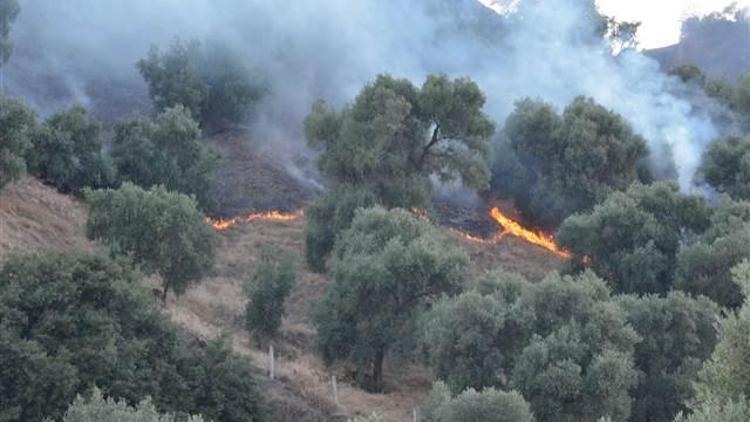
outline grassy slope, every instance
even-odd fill
[[[377,412],[387,421],[410,420],[412,410],[421,403],[432,385],[428,369],[413,366],[386,369],[388,393],[379,395],[367,394],[346,383],[346,367],[326,368],[314,353],[314,331],[308,318],[308,308],[322,295],[326,276],[310,273],[302,264],[304,221],[281,222],[257,221],[222,233],[217,265],[213,275],[191,289],[181,298],[170,298],[167,308],[174,321],[200,338],[209,339],[223,334],[230,338],[237,352],[248,357],[259,368],[267,367],[267,353],[252,341],[242,328],[241,316],[245,303],[241,285],[255,267],[261,246],[271,243],[299,257],[299,280],[287,304],[287,316],[283,323],[281,339],[276,343],[278,381],[262,380],[262,387],[278,411],[277,420],[312,421],[332,419],[336,416],[347,416]],[[85,205],[61,194],[31,178],[27,178],[0,191],[0,259],[12,251],[28,252],[52,248],[93,248],[84,235],[86,214]],[[546,272],[560,268],[561,262],[546,252],[511,237],[493,245],[475,243],[450,230],[446,230],[447,238],[462,245],[472,257],[472,274],[478,275],[489,269],[500,267],[521,273],[532,279],[540,279]],[[330,378],[333,373],[339,378],[339,405],[335,405],[331,399]]]

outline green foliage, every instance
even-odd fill
[[[262,254],[259,266],[246,287],[246,291],[249,297],[245,313],[245,325],[247,330],[260,338],[266,338],[274,336],[281,325],[281,320],[284,313],[284,303],[294,286],[296,277],[294,259],[289,255],[278,257],[279,252],[275,250],[265,250]]]
[[[109,395],[134,404],[151,395],[158,410],[199,413],[218,422],[233,422],[263,420],[265,414],[248,365],[230,354],[221,344],[211,344],[201,351],[192,351],[156,306],[152,297],[141,285],[140,274],[131,269],[128,262],[97,255],[51,253],[46,255],[17,256],[8,260],[0,271],[0,421],[39,421],[45,418],[59,419],[76,395],[98,386]]]
[[[705,362],[699,374],[699,382],[695,385],[696,397],[689,405],[694,414],[686,418],[678,418],[679,421],[696,422],[720,420],[725,421],[745,421],[750,415],[750,408],[746,400],[750,393],[750,307],[746,299],[740,309],[730,313],[718,323],[719,341],[709,360]],[[732,270],[735,282],[741,287],[746,297],[750,294],[750,262],[744,261]]]
[[[305,257],[308,265],[313,271],[324,272],[326,268],[326,260],[329,254],[333,249],[337,235],[341,233],[348,228],[357,209],[370,207],[377,204],[377,198],[370,190],[346,186],[342,186],[323,195],[306,210],[305,241]]]
[[[677,259],[675,282],[675,288],[689,292],[695,295],[705,295],[721,305],[732,308],[741,305],[743,296],[739,287],[732,279],[730,269],[745,259],[750,259],[750,251],[747,246],[750,242],[750,202],[735,202],[724,196],[711,219],[711,227],[701,236],[681,249]]]
[[[53,115],[45,123],[32,137],[32,147],[27,154],[27,160],[30,170],[43,179],[51,183],[63,192],[72,192],[77,194],[87,187],[96,189],[111,186],[115,180],[113,167],[102,152],[102,128],[100,123],[93,120],[82,106],[75,106],[70,109]]]
[[[131,408],[126,401],[112,398],[105,398],[99,388],[94,388],[89,397],[85,398],[79,395],[70,406],[63,417],[62,422],[173,422],[177,420],[171,415],[161,415],[157,410],[150,399],[143,400],[136,406]],[[203,418],[199,416],[190,416],[186,422],[204,422]]]
[[[725,422],[745,422],[750,420],[750,405],[745,399],[727,400],[711,399],[693,407],[692,413],[687,416],[679,415],[674,422],[714,422],[718,421]]]
[[[205,223],[203,215],[199,212],[193,199],[182,194],[167,191],[163,186],[154,187],[147,191],[126,182],[119,190],[87,191],[86,196],[90,206],[87,233],[89,238],[103,241],[117,251],[129,254],[148,273],[158,273],[163,281],[163,301],[170,287],[177,294],[183,293],[191,282],[197,281],[212,268],[215,254],[215,234],[211,227]]]
[[[14,22],[21,10],[18,0],[0,0],[0,68],[10,59],[14,49],[13,44],[9,38],[13,22]]]
[[[495,387],[518,390],[529,401],[538,421],[594,421],[601,416],[609,416],[616,420],[627,420],[630,409],[629,389],[635,386],[636,376],[632,360],[633,348],[639,338],[627,324],[624,310],[610,299],[608,287],[592,273],[588,272],[576,278],[551,274],[542,283],[532,284],[518,277],[496,274],[481,282],[476,291],[465,293],[455,298],[442,300],[429,311],[423,324],[428,355],[439,378],[447,382],[453,391],[461,391],[466,385],[475,388]]]
[[[424,413],[424,422],[433,422],[477,421],[490,422],[533,422],[534,418],[531,412],[529,405],[520,394],[514,391],[510,392],[499,391],[493,388],[489,388],[479,391],[470,388],[456,396],[452,396],[448,387],[440,381],[433,385],[433,389],[426,403]]]
[[[691,64],[684,64],[674,68],[669,71],[670,75],[678,77],[683,83],[690,84],[694,84],[700,87],[705,87],[707,80],[705,73],[698,66]]]
[[[519,295],[528,289],[528,283],[520,277],[503,273],[494,273],[481,283],[488,292],[471,291],[454,298],[441,298],[422,319],[421,327],[422,339],[429,353],[429,361],[438,378],[445,381],[456,394],[470,387],[479,389],[490,386],[503,387],[507,383],[497,374],[509,374],[520,351],[529,339],[528,327],[518,305]]]
[[[166,110],[154,119],[136,119],[117,125],[111,154],[121,179],[147,188],[152,186],[161,184],[172,190],[195,196],[203,209],[209,208],[213,203],[214,175],[218,165],[218,154],[208,147],[201,143],[199,125],[191,118],[188,111],[181,105]]]
[[[666,297],[648,296],[641,297],[631,296],[623,296],[617,300],[627,313],[627,320],[641,337],[641,341],[635,346],[635,364],[640,374],[638,386],[630,392],[634,400],[631,421],[671,421],[678,412],[685,410],[683,404],[693,397],[692,383],[701,365],[710,355],[717,341],[714,325],[719,315],[719,307],[705,297],[693,298],[679,292],[671,292]]]
[[[25,153],[31,145],[30,137],[36,126],[36,116],[33,110],[20,101],[5,97],[0,95],[0,189],[7,184],[19,178],[26,172]],[[0,0],[0,10],[4,3]]]
[[[314,319],[318,329],[320,350],[326,362],[349,358],[357,365],[360,383],[371,390],[378,391],[383,389],[382,365],[389,348],[401,337],[412,336],[408,331],[421,304],[444,293],[455,293],[460,289],[466,273],[468,258],[462,251],[446,245],[433,226],[404,210],[396,209],[390,211],[380,208],[358,210],[350,228],[345,231],[337,242],[332,269],[333,278],[326,286],[324,295],[316,309]]]
[[[671,289],[680,245],[688,232],[701,233],[709,226],[711,210],[704,198],[698,196],[681,194],[676,185],[667,183],[656,183],[648,186],[636,184],[625,192],[615,192],[589,213],[573,215],[565,220],[559,230],[556,239],[560,246],[574,253],[579,263],[585,256],[595,272],[610,282],[614,291],[622,293],[665,293]]]
[[[436,175],[443,181],[460,180],[470,188],[485,189],[489,178],[486,162],[489,151],[489,139],[495,127],[482,109],[486,99],[474,82],[464,78],[451,80],[446,75],[430,75],[420,89],[407,80],[380,74],[375,81],[365,86],[352,104],[339,111],[328,108],[323,101],[315,103],[305,122],[306,136],[311,147],[320,151],[318,165],[334,193],[321,200],[310,215],[336,215],[350,218],[337,220],[334,227],[326,227],[325,219],[313,217],[312,229],[308,231],[308,243],[313,249],[308,255],[308,260],[315,269],[321,269],[325,256],[330,252],[335,237],[351,223],[351,205],[364,202],[368,205],[375,203],[391,208],[429,208],[431,201],[429,176]],[[339,212],[337,197],[347,198],[345,210]]]
[[[706,181],[718,191],[722,193],[726,193],[738,200],[750,200],[750,135],[742,138],[731,136],[717,141],[710,145],[704,156],[701,168],[701,172]]]
[[[514,198],[521,211],[531,220],[548,227],[555,226],[572,213],[588,209],[605,198],[613,190],[623,190],[639,178],[639,162],[649,154],[645,142],[639,135],[634,133],[628,123],[619,115],[602,107],[590,99],[578,97],[560,115],[550,104],[529,99],[517,102],[515,111],[507,119],[504,130],[504,135],[496,149],[491,189],[505,196]]]
[[[260,100],[265,90],[257,83],[250,79],[250,72],[239,60],[237,55],[221,43],[212,42],[205,46],[194,40],[185,43],[178,39],[173,42],[168,50],[163,53],[153,45],[147,57],[137,62],[137,67],[148,85],[151,97],[159,112],[182,104],[191,113],[193,118],[198,119],[205,125],[220,127],[244,122],[254,103]]]

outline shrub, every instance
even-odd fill
[[[131,408],[126,401],[112,398],[105,398],[99,388],[94,388],[89,397],[83,398],[79,394],[63,416],[62,422],[100,422],[104,421],[113,422],[175,422],[175,418],[171,415],[160,415],[150,399],[143,400],[136,406]],[[199,416],[190,416],[186,422],[204,422],[203,418]]]

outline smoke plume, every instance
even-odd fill
[[[96,115],[110,120],[149,110],[146,89],[133,64],[146,53],[151,43],[164,46],[175,37],[219,40],[231,47],[270,88],[249,128],[265,140],[302,140],[301,123],[316,98],[324,98],[338,107],[353,99],[364,84],[383,71],[421,83],[428,73],[443,72],[453,76],[469,76],[479,83],[488,98],[487,111],[501,127],[517,99],[536,96],[562,108],[576,96],[586,95],[623,115],[649,141],[654,169],[661,175],[676,168],[681,188],[689,190],[703,150],[720,132],[707,115],[683,99],[678,81],[661,73],[656,62],[633,50],[614,57],[606,41],[596,34],[593,0],[526,0],[506,2],[514,11],[502,16],[472,0],[306,0],[291,2],[275,0],[26,0],[13,34],[18,49],[7,70],[9,93],[25,97],[45,115],[77,101],[91,108]]]

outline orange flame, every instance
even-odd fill
[[[237,225],[244,223],[250,223],[256,220],[291,221],[300,220],[303,216],[303,211],[301,210],[291,213],[287,213],[275,210],[270,211],[251,213],[244,217],[235,217],[226,219],[222,218],[216,219],[207,216],[205,221],[218,231],[225,231]]]
[[[574,255],[570,252],[559,248],[555,242],[553,236],[544,233],[540,231],[533,231],[523,227],[521,224],[504,215],[499,208],[496,207],[491,210],[490,214],[497,223],[503,227],[505,233],[521,238],[528,242],[541,247],[550,251],[562,258],[570,259]]]

